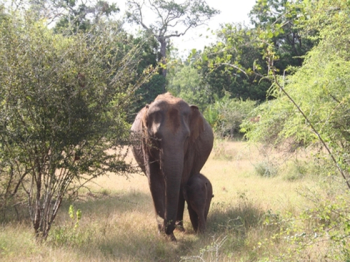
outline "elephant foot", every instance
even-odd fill
[[[159,234],[164,233],[165,229],[164,231],[164,226],[162,224],[158,224],[158,232]]]
[[[173,233],[169,234],[169,235],[165,233],[163,229],[164,227],[158,225],[158,235],[159,235],[163,237],[165,236],[167,240],[169,240],[173,242],[177,242],[177,240]]]
[[[177,242],[177,240],[173,233],[172,233],[168,235],[166,235],[168,240],[172,241],[173,242]]]
[[[184,225],[183,227],[183,222],[184,221],[181,220],[177,221],[175,225],[175,229],[181,232],[185,232]]]
[[[184,225],[176,225],[175,229],[181,232],[185,232],[185,230],[183,226]]]

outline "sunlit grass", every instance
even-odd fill
[[[185,233],[174,231],[178,240],[177,244],[166,241],[162,235],[158,235],[152,201],[149,190],[147,178],[141,174],[132,174],[127,178],[114,175],[99,178],[89,185],[90,191],[84,189],[79,196],[79,200],[73,203],[74,209],[82,210],[82,218],[78,223],[67,214],[70,203],[64,203],[52,229],[48,242],[40,244],[35,242],[30,225],[22,221],[2,224],[0,228],[0,260],[5,261],[178,261],[196,257],[200,257],[207,261],[259,261],[259,258],[271,256],[286,248],[283,243],[276,242],[272,246],[268,240],[279,230],[278,226],[266,226],[262,223],[266,217],[278,220],[279,214],[286,212],[298,214],[308,201],[297,193],[304,187],[315,187],[317,183],[316,179],[308,174],[292,179],[286,179],[286,172],[295,172],[293,168],[281,165],[275,177],[265,177],[257,175],[255,165],[264,161],[273,161],[282,156],[278,151],[266,158],[256,146],[251,146],[243,142],[218,141],[212,154],[202,171],[212,182],[214,196],[208,217],[207,234],[199,236],[193,233],[187,211],[184,218]]]

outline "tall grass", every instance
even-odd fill
[[[320,242],[318,246],[313,245],[301,252],[297,242],[291,242],[280,233],[288,229],[294,230],[307,226],[311,230],[321,224],[313,218],[302,220],[294,219],[304,213],[306,208],[312,206],[313,200],[299,192],[305,192],[306,188],[321,195],[325,192],[325,186],[332,187],[327,183],[322,183],[322,177],[310,174],[308,170],[313,170],[299,161],[299,167],[294,167],[291,160],[281,162],[276,175],[272,177],[260,176],[254,167],[268,159],[254,146],[249,146],[243,142],[217,141],[212,154],[202,171],[212,181],[214,196],[208,217],[206,235],[194,235],[187,212],[185,212],[184,223],[186,233],[176,231],[177,243],[168,242],[162,235],[158,235],[153,206],[146,177],[140,174],[133,174],[128,179],[112,175],[100,178],[90,185],[90,191],[82,191],[75,203],[66,202],[62,207],[47,242],[40,244],[36,243],[30,226],[25,220],[2,223],[0,227],[0,261],[7,261],[217,261],[321,261],[329,250],[328,242]],[[71,218],[68,213],[70,204],[76,210],[80,209],[83,214],[77,224],[76,217]],[[276,159],[282,156],[280,152],[271,152]],[[300,251],[293,253],[293,248]],[[333,188],[335,195],[338,190]],[[304,173],[298,176],[294,173]]]

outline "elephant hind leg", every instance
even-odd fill
[[[188,204],[188,209],[190,218],[192,225],[193,228],[196,233],[198,230],[198,216],[194,209],[189,205]]]
[[[206,229],[206,219],[204,215],[204,211],[202,212],[200,213],[202,214],[198,214],[198,232],[200,233],[204,233]]]

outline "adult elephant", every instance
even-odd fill
[[[159,231],[164,231],[171,240],[177,241],[173,233],[176,222],[183,229],[182,221],[183,219],[184,205],[183,188],[192,174],[198,174],[208,158],[213,146],[213,131],[196,106],[191,106],[181,99],[174,97],[171,94],[167,93],[158,96],[150,105],[146,105],[138,114],[130,130],[139,138],[133,147],[133,153],[136,160],[148,179],[156,214],[163,219],[163,223],[157,218]]]

